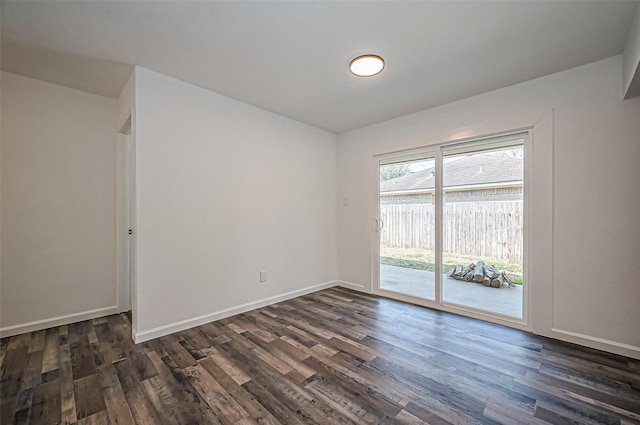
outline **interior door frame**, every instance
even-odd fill
[[[388,153],[384,154],[374,155],[373,159],[372,176],[373,185],[372,208],[374,215],[372,219],[372,291],[374,294],[432,308],[438,308],[437,302],[439,294],[438,276],[437,271],[440,266],[440,261],[436,261],[436,275],[435,296],[434,300],[415,297],[400,293],[386,290],[380,287],[380,228],[378,224],[380,217],[380,166],[382,165],[415,160],[419,160],[424,158],[435,159],[436,172],[436,176],[439,176],[438,167],[440,151],[438,146],[425,147]],[[436,186],[435,197],[436,203],[435,207],[436,225],[435,243],[436,255],[440,236],[437,230],[438,226],[439,214],[437,206],[438,189]]]
[[[527,331],[531,331],[531,284],[529,268],[530,262],[530,232],[532,220],[531,213],[531,192],[533,149],[532,128],[525,128],[496,134],[449,141],[428,146],[374,155],[372,159],[372,237],[371,241],[372,251],[371,272],[372,282],[371,287],[374,294],[414,304],[462,315]],[[443,184],[442,180],[443,152],[452,149],[471,150],[475,147],[498,146],[515,137],[523,137],[524,153],[523,200],[524,215],[523,222],[523,281],[527,283],[523,287],[523,318],[519,319],[492,313],[471,307],[444,302],[442,298],[442,244]],[[422,157],[435,157],[435,233],[435,300],[430,300],[386,290],[380,288],[380,234],[377,224],[380,214],[380,186],[379,169],[384,163],[409,161],[413,158],[418,159]]]
[[[136,184],[135,136],[132,127],[132,117],[130,116],[118,133],[117,156],[117,194],[116,199],[117,213],[116,228],[117,258],[116,262],[117,274],[116,297],[119,312],[132,311],[132,335],[135,335],[137,319],[136,308]]]

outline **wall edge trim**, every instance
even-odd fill
[[[575,332],[570,331],[558,328],[552,328],[550,332],[539,334],[544,336],[568,342],[603,351],[628,357],[640,360],[640,346],[636,346],[615,341]]]
[[[324,289],[335,287],[338,283],[337,279],[292,291],[235,306],[192,318],[164,325],[133,334],[133,339],[136,344],[144,342],[173,333],[232,316],[267,306],[275,303],[284,301]]]
[[[36,331],[83,321],[105,316],[119,313],[117,304],[105,307],[49,318],[0,328],[0,337],[3,338],[25,333]]]
[[[367,292],[365,289],[364,285],[351,282],[347,281],[339,280],[335,282],[337,282],[337,286],[345,287],[346,288],[355,290],[361,292]]]

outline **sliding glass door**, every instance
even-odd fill
[[[423,299],[435,300],[435,163],[435,156],[428,154],[388,159],[379,163],[379,216],[376,223],[379,239],[379,285],[381,289]]]
[[[514,135],[461,143],[442,144],[427,151],[409,152],[405,154],[380,156],[375,159],[377,186],[375,194],[377,214],[374,219],[375,241],[374,258],[377,264],[376,293],[434,307],[518,322],[525,322],[526,276],[524,272],[525,260],[525,157],[528,133]]]
[[[518,139],[499,143],[491,143],[465,147],[444,148],[442,152],[443,198],[442,243],[443,283],[442,302],[518,319],[523,319],[523,306],[524,176],[524,140]]]

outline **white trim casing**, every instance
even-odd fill
[[[125,184],[124,173],[125,162],[124,160],[127,141],[127,134],[119,133],[117,137],[116,146],[116,241],[116,300],[118,307],[118,312],[124,312],[131,309],[131,304],[126,302],[125,296],[124,292],[128,289],[126,285],[126,269],[124,259],[126,254],[125,243],[126,245],[125,235],[126,219],[124,216],[125,207],[124,209]]]
[[[525,154],[525,167],[526,177],[530,183],[525,189],[525,201],[531,212],[528,216],[525,229],[530,236],[528,243],[529,248],[525,252],[525,267],[527,281],[531,282],[528,289],[529,301],[525,307],[528,311],[530,328],[533,333],[545,336],[545,331],[550,331],[553,323],[553,288],[555,276],[549,277],[549,271],[553,271],[554,248],[553,243],[553,210],[554,202],[553,151],[554,139],[553,135],[554,119],[554,111],[550,110],[539,118],[532,127],[531,145],[531,151]]]

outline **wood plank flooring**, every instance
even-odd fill
[[[136,345],[130,339],[130,324],[123,314],[2,339],[0,345],[1,378],[0,399],[0,423],[4,424],[239,424],[585,424],[640,424],[640,361],[535,336],[512,329],[338,288],[332,288]]]

